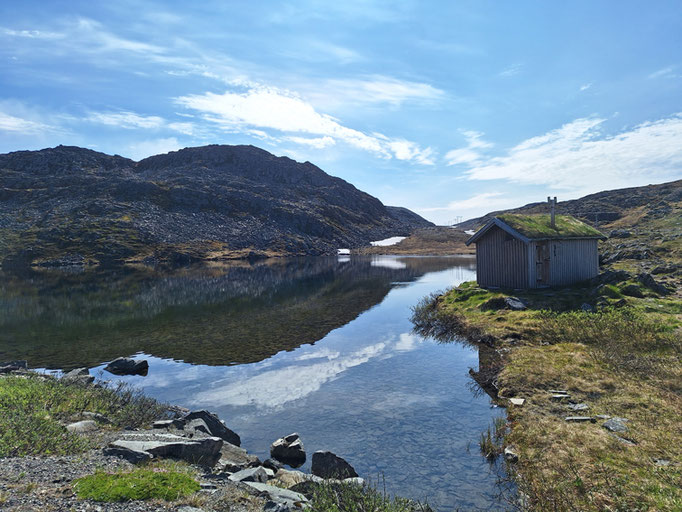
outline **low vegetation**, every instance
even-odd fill
[[[32,455],[60,455],[80,452],[90,447],[92,441],[85,437],[68,432],[64,425],[86,411],[101,414],[111,422],[110,427],[140,426],[147,424],[165,414],[166,407],[137,391],[122,385],[111,387],[84,386],[36,374],[0,377],[0,457]]]
[[[483,455],[494,459],[506,445],[519,455],[518,462],[510,466],[524,509],[543,511],[569,511],[682,510],[682,431],[679,424],[682,401],[682,301],[676,292],[658,294],[631,275],[611,274],[610,283],[588,283],[560,290],[512,291],[482,289],[470,281],[441,295],[425,298],[414,310],[413,321],[418,331],[444,341],[467,339],[493,346],[500,355],[501,364],[495,368],[493,395],[500,404],[508,406],[508,428],[499,439],[496,428],[482,434],[480,444]],[[612,432],[603,427],[606,417],[625,418],[626,431]],[[519,311],[507,309],[503,300],[513,295],[529,307]],[[565,421],[567,416],[603,417],[596,422],[574,423]],[[626,294],[628,286],[636,283],[642,292],[638,298]],[[551,390],[567,391],[567,399],[553,399]],[[510,405],[511,397],[526,399],[522,406]],[[577,411],[568,407],[579,404],[587,407]]]
[[[152,465],[127,472],[121,471],[114,473],[99,472],[76,480],[74,484],[74,490],[80,499],[89,499],[99,502],[124,502],[136,500],[161,499],[167,501],[173,501],[190,495],[200,490],[200,485],[193,476],[190,469],[178,464]]]
[[[391,498],[386,491],[382,491],[373,486],[350,483],[335,483],[327,482],[316,487],[311,500],[311,512],[431,512],[429,505],[398,497]]]

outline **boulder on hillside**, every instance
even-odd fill
[[[332,478],[343,479],[359,476],[352,466],[342,458],[329,451],[316,451],[312,457],[312,466],[311,468],[312,474],[327,479]]]
[[[116,375],[140,375],[145,376],[147,375],[149,366],[147,360],[136,360],[126,357],[119,357],[109,363],[104,369],[109,372]]]
[[[306,461],[306,455],[302,441],[297,433],[293,433],[275,441],[270,448],[270,453],[271,457],[290,466],[295,468],[300,466]]]

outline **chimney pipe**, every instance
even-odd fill
[[[556,195],[553,199],[553,201],[549,196],[548,198],[548,202],[550,206],[550,224],[552,229],[556,229],[555,220],[555,208],[557,200],[557,199]]]

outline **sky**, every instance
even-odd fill
[[[604,190],[682,179],[682,9],[679,1],[579,0],[568,2],[524,1],[353,0],[150,2],[122,0],[114,1],[25,1],[0,3],[0,153],[71,144],[138,160],[152,155],[205,144],[253,144],[279,156],[310,162],[390,205],[407,207],[440,225],[556,196],[563,201]]]

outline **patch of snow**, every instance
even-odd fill
[[[350,249],[345,248],[341,248],[337,250],[338,255],[350,255]]]
[[[397,244],[406,238],[407,237],[399,236],[394,236],[396,237],[391,237],[383,240],[370,242],[371,246],[376,246],[383,247],[395,245]]]
[[[477,232],[474,230],[465,230],[465,234],[469,235],[471,236],[475,234]]]

